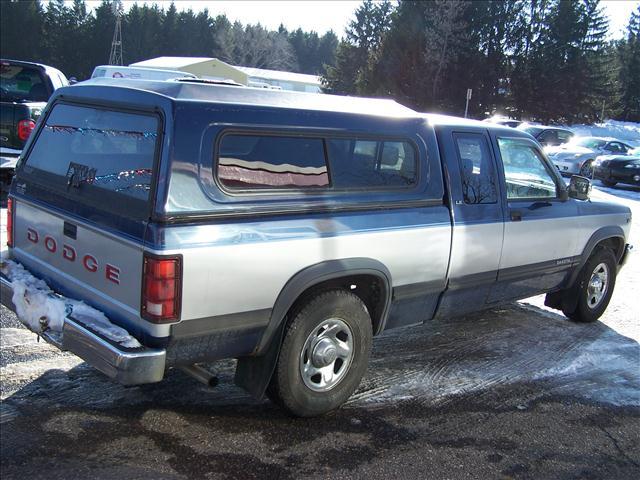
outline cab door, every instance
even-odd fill
[[[550,290],[560,285],[569,271],[579,260],[577,249],[577,239],[579,230],[577,200],[562,198],[560,193],[564,188],[562,180],[537,144],[525,138],[498,138],[492,139],[500,161],[499,165],[504,184],[503,200],[506,206],[504,238],[497,282],[489,297],[490,302],[524,298]]]
[[[487,129],[471,128],[451,128],[439,127],[438,136],[442,154],[446,160],[445,166],[448,182],[453,221],[453,229],[448,286],[441,299],[437,316],[444,317],[458,315],[477,310],[485,305],[489,294],[496,281],[503,240],[504,214],[501,202],[501,192],[498,172]]]

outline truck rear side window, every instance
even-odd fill
[[[232,189],[289,188],[297,189],[328,186],[329,182],[323,140],[319,138],[314,138],[262,135],[227,134],[223,136],[220,142],[218,154],[218,179],[224,187]]]
[[[303,137],[267,134],[243,134],[230,133],[222,136],[218,147],[217,164],[217,177],[222,186],[229,189],[292,189],[296,190],[314,188],[333,189],[398,188],[414,186],[417,182],[417,155],[414,147],[410,142],[389,140],[342,138]]]
[[[497,184],[494,166],[489,147],[485,138],[482,134],[464,133],[455,133],[453,135],[461,169],[462,189],[464,201],[468,204],[484,204],[497,202]]]

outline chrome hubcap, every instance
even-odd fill
[[[332,318],[323,322],[311,332],[306,340],[300,355],[300,373],[305,385],[312,390],[318,392],[328,391],[337,385],[344,377],[348,371],[353,358],[353,336],[350,328],[342,319]]]
[[[608,278],[609,274],[608,267],[605,263],[600,263],[595,268],[592,273],[587,289],[587,304],[589,308],[594,309],[600,304],[608,289]]]

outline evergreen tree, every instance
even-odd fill
[[[385,36],[390,28],[393,11],[393,7],[389,0],[379,3],[375,3],[371,0],[365,0],[355,13],[355,19],[351,21],[346,31],[346,39],[340,42],[336,54],[336,64],[326,69],[324,82],[327,89],[335,93],[369,93],[373,88],[370,84],[373,68],[378,61],[381,52],[380,50]]]
[[[621,93],[620,110],[620,115],[621,119],[628,121],[640,122],[640,5],[631,16],[627,28],[627,34],[619,49],[620,63],[619,81]]]
[[[43,37],[44,12],[39,1],[35,0],[21,1],[13,0],[11,1],[0,1],[0,48],[2,52],[1,57],[6,58],[20,59],[30,61],[37,61],[45,55]]]

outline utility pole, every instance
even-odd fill
[[[606,99],[603,99],[602,109],[601,114],[600,121],[603,122],[604,122],[604,115],[605,109]]]
[[[109,61],[109,65],[123,65],[122,46],[121,20],[123,13],[123,8],[121,0],[114,0],[112,3],[112,9],[113,13],[116,18],[115,30],[111,46]]]
[[[467,118],[469,101],[471,99],[472,95],[472,89],[470,88],[467,89],[466,98],[466,102],[465,109],[464,118]]]

